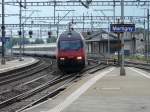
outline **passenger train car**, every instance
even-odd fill
[[[55,59],[56,55],[56,43],[51,43],[47,44],[39,44],[25,45],[24,48],[24,52],[22,52],[26,55],[43,56],[54,57]],[[19,54],[20,50],[20,47],[18,46],[14,46],[13,49],[13,53],[15,54]]]
[[[68,72],[72,72],[79,71],[85,67],[87,58],[86,59],[85,41],[81,34],[75,31],[66,31],[62,33],[57,40],[57,43],[42,44],[38,44],[26,45],[24,47],[24,52],[22,52],[26,55],[42,56],[55,57],[57,61],[58,68],[59,68],[63,71]],[[13,53],[19,54],[20,47],[18,46],[14,46],[13,49]]]
[[[61,70],[70,71],[68,72],[73,71],[78,71],[84,68],[86,64],[86,54],[85,41],[81,34],[75,31],[71,30],[72,31],[66,31],[61,34],[57,40],[57,50],[56,57],[58,66]]]

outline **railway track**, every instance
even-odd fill
[[[47,99],[52,97],[56,95],[60,92],[65,89],[70,82],[76,78],[76,74],[75,76],[69,75],[65,76],[62,76],[64,77],[59,78],[53,82],[50,83],[50,84],[54,83],[54,85],[50,85],[43,91],[37,92],[39,93],[35,95],[30,98],[31,97],[27,98],[31,101],[32,98],[32,102],[28,103],[30,104],[24,105],[24,102],[23,104],[24,106],[16,111],[19,112],[29,107],[45,100],[47,100]],[[44,87],[45,89],[45,86]]]
[[[66,75],[68,76],[59,76],[55,78],[50,80],[51,79],[49,79],[45,76],[44,76],[40,78],[38,78],[34,80],[21,85],[17,86],[12,89],[8,91],[6,91],[0,94],[1,98],[0,96],[0,106],[1,108],[9,104],[13,104],[11,103],[19,101],[28,97],[32,94],[35,94],[39,92],[48,87],[52,86],[57,83],[69,78],[70,77],[72,76],[70,75]]]
[[[88,71],[89,74],[91,74],[103,69],[110,66],[110,65],[102,63],[101,62],[101,61],[93,59],[89,59],[88,61],[93,65],[88,67],[87,67],[82,71],[84,72]]]
[[[21,84],[17,85],[12,88],[8,89],[7,90],[0,93],[0,111],[5,112],[19,112],[25,109],[38,103],[56,95],[61,91],[65,89],[69,83],[75,80],[80,76],[85,75],[85,72],[91,73],[91,74],[97,71],[106,67],[108,67],[108,65],[105,65],[101,64],[97,61],[98,62],[93,62],[91,61],[92,64],[81,72],[81,73],[68,74],[62,75],[63,74],[59,71],[55,71],[52,67],[51,69],[51,73],[50,71],[48,75],[47,73],[49,72],[45,72],[40,75],[40,76],[29,81],[27,81]],[[27,71],[24,73],[28,73]],[[30,70],[33,71],[33,70],[34,69]],[[30,71],[29,74],[31,74]],[[39,67],[40,69],[40,64]]]
[[[125,65],[128,66],[137,68],[142,69],[148,71],[150,71],[150,64],[143,63],[139,63],[130,61],[125,61]]]
[[[21,69],[23,71],[20,71],[20,69],[16,72],[14,72],[10,74],[10,72],[4,73],[6,74],[1,74],[0,77],[0,85],[6,84],[11,82],[16,81],[23,78],[30,76],[43,70],[48,68],[52,63],[50,65],[46,64],[43,62],[39,62],[35,64],[34,65],[23,68],[23,70]]]
[[[9,71],[8,71],[1,73],[0,72],[0,77],[3,77],[11,74],[15,74],[20,72],[21,73],[23,71],[30,69],[35,66],[40,65],[38,64],[43,63],[41,61],[37,59],[37,62],[31,65],[30,65],[20,68]]]
[[[42,61],[44,60],[41,61],[37,64],[27,69],[26,68],[21,71],[20,69],[17,71],[11,74],[1,75],[0,78],[1,83],[0,81],[1,86],[0,87],[0,91],[6,91],[13,88],[14,87],[23,83],[30,81],[39,77],[43,76],[44,73],[49,73],[53,70],[51,69],[55,69],[57,67],[53,67],[56,65],[52,63],[53,60],[46,61],[48,60],[44,61],[46,60]],[[52,79],[55,76],[51,75],[50,75]]]

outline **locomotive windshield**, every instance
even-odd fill
[[[60,50],[80,50],[78,49],[82,48],[83,45],[82,44],[81,40],[74,40],[70,41],[66,40],[61,40],[63,41],[60,41],[59,45],[60,43],[59,47],[60,45]]]

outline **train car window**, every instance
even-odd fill
[[[62,40],[62,42],[61,40],[59,44],[61,44],[59,46],[61,51],[62,50],[78,50],[83,47],[83,42],[82,44],[81,40],[70,40],[72,41],[68,40]]]

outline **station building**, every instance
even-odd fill
[[[106,31],[102,30],[100,31],[95,31],[90,33],[84,32],[83,35],[85,37],[87,45],[88,53],[94,54],[98,54],[106,56],[114,55],[117,51],[120,51],[121,47],[121,37],[118,36],[120,35],[113,33],[109,33]],[[124,47],[124,51],[125,55],[134,55],[138,53],[143,54],[144,54],[145,50],[144,34],[141,32],[136,32],[132,33],[124,33],[124,43],[125,41]]]

